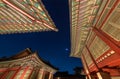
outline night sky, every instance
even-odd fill
[[[45,6],[54,22],[56,26],[59,30],[58,32],[51,31],[47,32],[36,32],[32,33],[18,34],[0,35],[0,57],[6,56],[8,57],[13,55],[27,48],[31,48],[34,51],[38,51],[40,57],[48,61],[54,66],[58,68],[59,68],[60,71],[69,71],[70,74],[74,73],[73,72],[73,68],[75,68],[77,66],[82,66],[80,59],[71,57],[69,56],[70,54],[70,32],[69,13],[68,0],[42,0]]]

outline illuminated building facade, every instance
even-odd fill
[[[58,69],[54,67],[49,63],[40,58],[36,52],[33,53],[30,49],[26,48],[28,49],[26,49],[18,54],[8,58],[1,58],[0,61],[0,79],[53,79],[53,75],[57,70]]]
[[[56,27],[44,6],[41,0],[0,0],[0,34],[5,34],[18,33],[35,32],[46,31],[50,31],[52,30],[57,31]]]
[[[81,58],[84,68],[85,72],[87,76],[86,78],[89,79],[120,79],[120,17],[120,0],[69,0],[70,17],[71,37],[71,52],[70,56]]]

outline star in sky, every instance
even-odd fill
[[[67,48],[64,50],[69,51],[69,49]]]

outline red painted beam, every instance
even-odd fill
[[[100,59],[112,51],[113,50],[109,49],[108,50],[101,55],[101,56],[96,59],[96,61],[100,60]]]
[[[5,72],[7,69],[8,68],[0,68],[0,72]]]
[[[95,66],[95,64],[91,69],[90,67],[90,72],[98,72],[98,71]]]
[[[93,30],[99,38],[101,38],[111,49],[115,51],[115,52],[120,54],[120,48],[110,40],[108,40],[110,39],[105,36],[104,35],[101,31],[96,28],[93,28]]]
[[[118,53],[114,53],[114,54],[106,58],[100,62],[99,61],[98,65],[100,69],[101,67],[104,72],[104,68],[103,67],[107,66],[112,67],[116,66],[120,66],[120,58],[119,60],[120,56]],[[93,65],[90,69],[91,72],[96,71],[98,70],[95,69],[95,65]]]
[[[20,68],[18,67],[12,67],[14,68],[10,68],[9,70],[14,70],[12,71],[17,70]]]
[[[100,62],[98,64],[99,68],[103,68],[105,66],[110,66],[111,67],[120,65],[120,55],[118,53],[114,53],[114,54],[106,58]],[[90,70],[93,70],[95,66],[95,65],[91,67]]]

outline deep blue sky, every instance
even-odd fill
[[[81,62],[80,59],[71,57],[69,57],[70,53],[70,32],[69,17],[68,0],[42,0],[45,6],[54,22],[56,26],[59,30],[58,32],[51,31],[49,32],[42,32],[32,33],[18,34],[0,35],[0,57],[7,56],[9,56],[8,57],[17,53],[26,48],[30,48],[34,51],[38,51],[40,56],[44,59],[48,61],[53,65],[56,67],[58,67],[60,71],[69,71],[69,73],[73,73],[73,68],[77,66],[81,66]]]

